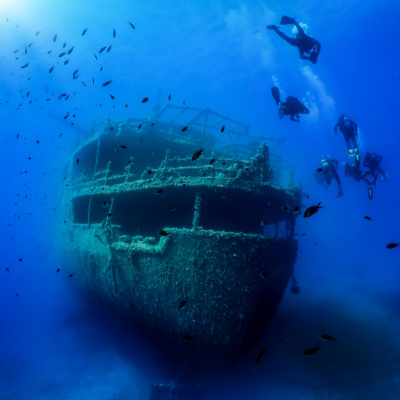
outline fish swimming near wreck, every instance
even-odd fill
[[[304,213],[303,216],[304,218],[308,218],[316,214],[319,210],[320,209],[324,207],[320,207],[321,202],[319,202],[318,205],[315,205],[307,208]]]

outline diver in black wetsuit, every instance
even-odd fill
[[[365,177],[369,175],[369,172],[363,173],[361,172],[360,167],[359,165],[352,163],[348,163],[344,162],[343,165],[345,168],[345,177],[349,176],[353,178],[358,182],[362,180],[366,182],[368,186],[368,198],[371,199],[373,198],[373,193],[371,184],[373,184]]]
[[[376,182],[378,174],[376,173],[375,175],[375,170],[376,170],[382,175],[382,179],[385,181],[389,179],[389,177],[385,171],[379,165],[383,158],[383,157],[377,154],[371,150],[369,150],[366,154],[364,161],[363,166],[369,168],[372,176],[373,176],[372,185],[373,183],[376,187]]]
[[[279,118],[282,119],[284,115],[290,115],[290,121],[300,122],[300,118],[299,114],[309,114],[308,108],[295,97],[291,96],[287,96],[286,101],[281,103],[279,89],[276,87],[272,87],[271,90],[272,95],[275,101],[278,106],[279,114]]]
[[[336,181],[338,185],[338,196],[336,197],[340,197],[344,195],[343,192],[341,185],[341,181],[339,176],[336,170],[338,166],[338,160],[335,160],[333,156],[329,155],[328,155],[322,159],[321,162],[322,173],[325,175],[327,184],[329,186],[333,177]]]
[[[320,54],[321,44],[317,40],[306,34],[301,26],[296,22],[294,18],[283,16],[280,22],[281,25],[287,25],[291,24],[295,25],[298,31],[296,38],[292,38],[279,31],[280,28],[274,25],[267,26],[268,30],[273,30],[283,39],[291,45],[297,47],[299,50],[300,58],[303,59],[308,60],[314,64],[316,64],[318,60],[319,52]]]
[[[349,158],[355,156],[357,165],[360,165],[360,156],[356,139],[357,132],[358,128],[356,123],[346,116],[345,115],[341,115],[338,120],[334,128],[334,132],[338,137],[337,131],[337,127],[343,133],[345,141],[349,151]],[[354,149],[351,147],[350,140],[352,141]]]

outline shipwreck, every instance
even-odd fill
[[[122,121],[96,120],[88,137],[78,142],[66,165],[59,197],[56,245],[60,263],[81,287],[112,307],[115,312],[145,335],[151,344],[174,359],[195,360],[197,365],[212,366],[232,363],[258,342],[274,314],[292,275],[297,252],[297,242],[294,238],[295,218],[292,207],[301,206],[301,186],[295,186],[292,170],[288,185],[284,188],[275,182],[282,169],[281,160],[273,151],[285,140],[250,134],[248,126],[206,109],[168,105],[149,118],[129,118]],[[193,162],[192,154],[202,147],[204,153]],[[178,304],[187,298],[186,306],[178,310]],[[194,337],[186,341],[180,339],[186,335]],[[168,236],[160,236],[161,229]],[[261,271],[270,275],[263,278]]]

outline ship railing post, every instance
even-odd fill
[[[114,197],[112,197],[109,209],[109,214],[111,214],[113,209],[114,201]],[[107,227],[108,221],[109,219],[107,215],[106,220],[105,227]]]
[[[197,192],[196,194],[194,210],[193,224],[192,229],[194,231],[198,229],[198,225],[200,216],[201,200],[201,196],[200,192]]]
[[[104,186],[108,185],[107,184],[107,180],[109,173],[111,169],[110,167],[112,162],[110,161],[108,161],[106,171],[105,170]]]

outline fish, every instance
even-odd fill
[[[315,171],[318,173],[322,172],[323,171],[322,168],[319,168]]]
[[[131,28],[136,29],[134,25],[128,21],[127,22],[133,27]]]
[[[115,97],[111,94],[110,95],[111,99],[113,99],[114,101]]]
[[[373,219],[368,216],[364,216],[364,219],[371,221],[373,221],[371,220]]]
[[[15,27],[18,28],[20,24],[19,24]]]
[[[58,273],[60,270],[61,269],[57,269],[56,273]]]
[[[390,249],[395,248],[399,246],[400,246],[400,243],[391,243],[387,245],[386,248]]]
[[[146,103],[149,99],[150,98],[147,97],[143,98],[142,103]]]
[[[261,225],[259,226],[267,226],[269,223],[265,221],[261,221]]]
[[[49,73],[50,73],[54,70],[54,66],[53,66],[49,69]]]
[[[63,45],[63,48],[65,48],[66,44],[65,42]]]
[[[30,43],[27,47],[31,47],[33,44],[34,43]]]
[[[307,193],[303,192],[303,197],[307,197],[308,200],[310,197]]]
[[[80,158],[77,159],[77,164],[79,164]]]
[[[6,267],[5,269],[10,273],[9,269]]]
[[[109,85],[111,82],[112,84],[112,80],[106,82],[101,86],[105,87]]]
[[[101,66],[100,71],[100,73],[103,69],[103,66]]]
[[[93,85],[94,83],[94,76],[92,79]]]
[[[99,51],[99,55],[100,54],[108,47],[106,46],[102,47]]]
[[[112,216],[112,213],[109,213],[107,216],[108,218]]]
[[[293,213],[297,213],[300,209],[300,206],[295,206],[293,209]]]
[[[172,211],[176,209],[176,207],[172,206],[167,206],[167,209]]]
[[[69,63],[70,59],[67,59],[64,63],[64,65],[67,65]]]
[[[108,53],[111,49],[113,47],[111,46],[113,45],[110,45],[107,50]]]
[[[148,174],[152,174],[153,172],[151,169],[147,169],[147,172]]]
[[[126,109],[128,106],[128,104],[126,104],[125,107]]]
[[[321,334],[319,337],[324,340],[328,340],[336,342],[336,339],[338,338],[335,338],[329,335],[325,334]]]
[[[170,92],[168,99],[170,102],[171,98],[171,94]]]
[[[93,52],[95,59],[98,60],[98,59],[95,53]]]
[[[225,125],[223,125],[221,129],[221,133],[223,133],[225,129]]]
[[[113,31],[113,36],[115,39],[116,33],[115,28]]]
[[[84,29],[83,33],[82,31],[82,36],[84,36],[88,28],[86,28],[87,29]]]
[[[67,53],[68,55],[71,54],[74,49],[74,45],[70,50],[69,49]]]
[[[213,165],[215,163],[216,159],[214,158],[213,157],[210,161],[210,165]]]
[[[27,47],[25,47],[25,54],[27,54]]]
[[[303,354],[307,356],[314,354],[317,350],[322,348],[323,347],[319,347],[319,342],[316,347],[308,349],[309,350],[304,351],[304,353]]]
[[[161,230],[158,231],[158,234],[162,236],[167,236],[171,235],[171,232],[166,232],[166,231],[161,229]]]
[[[14,51],[14,54],[16,54],[19,50],[18,49]]]
[[[79,69],[77,69],[77,70],[73,72],[73,77],[78,73]]]
[[[69,278],[73,276],[73,274],[71,274],[70,273]]]
[[[27,63],[23,66],[21,66],[21,69],[27,68],[29,64],[30,63]]]
[[[320,201],[318,204],[319,205],[315,205],[307,208],[304,213],[303,216],[304,218],[308,218],[315,214],[319,211],[319,209],[323,208],[324,207],[319,207],[321,203]]]
[[[104,209],[106,207],[108,207],[108,203],[103,199],[103,205]]]
[[[56,33],[53,39],[54,44],[55,43],[57,39],[57,35]]]
[[[192,161],[193,161],[199,158],[202,154],[204,150],[201,146],[201,148],[194,152],[192,156]]]
[[[16,294],[16,297],[20,296],[18,295],[20,294]]]
[[[119,146],[124,149],[127,149],[127,146],[123,145]]]
[[[270,277],[270,273],[264,272],[265,271],[260,271],[260,276],[263,277]]]
[[[158,189],[154,191],[154,194],[160,194],[165,192],[165,189]]]
[[[192,339],[195,338],[189,335],[185,335],[181,337],[182,340],[187,341]]]
[[[183,105],[185,105],[185,101],[183,101]]]
[[[188,128],[188,126],[184,126],[182,129],[182,132],[185,132]]]
[[[67,52],[64,52],[60,54],[59,57],[63,57],[66,53]]]
[[[187,298],[184,299],[186,300],[181,301],[178,306],[178,309],[180,309],[184,308],[187,302]]]
[[[36,34],[36,36],[39,36],[37,35],[41,33],[41,31],[38,31]]]
[[[143,124],[140,124],[138,127],[138,129],[142,129],[141,128]]]
[[[266,346],[264,346],[262,350],[260,352],[257,357],[257,364],[261,361],[263,357],[266,350]]]
[[[226,165],[226,164],[225,160],[222,164],[222,165]]]
[[[20,262],[24,259],[22,258],[20,258],[19,261]]]
[[[65,117],[64,115],[64,119],[67,119],[69,115],[68,113]]]
[[[16,57],[15,60],[18,60],[19,58],[20,57]]]
[[[281,207],[282,210],[286,210],[286,211],[290,209],[290,207],[284,206]]]
[[[49,54],[53,51],[49,51],[49,52],[46,53]]]

